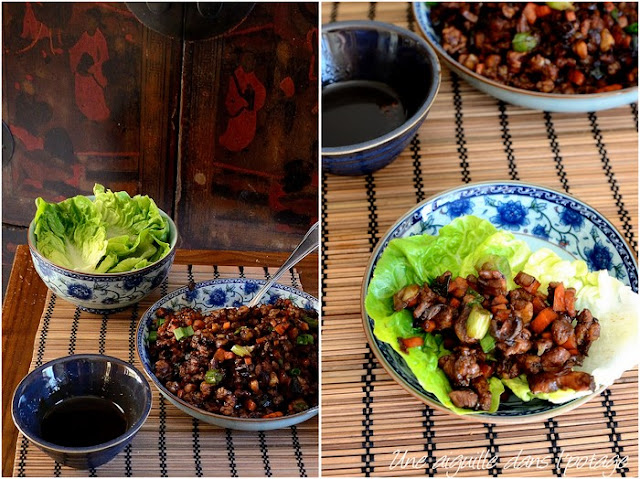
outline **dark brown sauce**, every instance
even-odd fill
[[[96,396],[80,396],[62,400],[45,413],[42,421],[41,432],[43,439],[60,446],[71,447],[86,447],[105,443],[125,433],[128,426],[126,417],[122,409],[115,402]]]
[[[407,112],[398,95],[394,90],[384,83],[361,80],[354,80],[330,84],[322,89],[322,147],[337,147],[369,141],[387,134],[404,123],[408,117]]]

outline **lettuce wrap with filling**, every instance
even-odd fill
[[[516,238],[512,233],[498,230],[488,221],[472,216],[463,216],[441,228],[438,235],[420,235],[392,240],[381,255],[367,289],[365,300],[366,313],[374,320],[374,334],[377,339],[390,345],[406,362],[424,389],[435,395],[444,406],[459,414],[476,412],[454,406],[448,394],[452,389],[449,379],[438,366],[438,359],[450,352],[444,349],[439,333],[427,333],[420,328],[414,328],[412,314],[407,310],[396,312],[393,307],[393,295],[407,285],[429,283],[448,270],[454,276],[477,275],[476,267],[486,260],[499,258],[510,290],[516,287],[513,280],[518,272],[523,271],[535,277],[541,284],[541,290],[546,290],[550,281],[559,281],[576,289],[576,310],[588,308],[600,322],[601,336],[593,344],[582,366],[573,369],[591,373],[597,387],[610,385],[626,371],[637,364],[637,327],[640,302],[637,294],[621,282],[604,271],[590,272],[585,262],[564,260],[551,250],[543,249],[533,252],[525,242]],[[560,390],[552,393],[532,394],[525,375],[509,380],[502,380],[494,376],[489,380],[492,397],[491,413],[499,408],[499,397],[505,386],[524,402],[538,397],[555,403],[563,403],[591,392],[587,391]],[[402,351],[397,339],[410,337],[421,336],[425,344]],[[486,353],[493,347],[493,338],[488,335],[479,343]]]

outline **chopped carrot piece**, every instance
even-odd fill
[[[549,331],[544,331],[540,336],[545,339],[552,339],[552,333]]]
[[[560,345],[562,347],[568,350],[577,350],[577,345],[576,341],[575,334],[572,333],[568,340],[564,343]]]
[[[284,333],[290,324],[287,322],[283,323],[281,323],[275,326],[274,329],[279,335],[285,334]]]
[[[267,341],[267,338],[263,336],[261,337],[260,337],[256,339],[256,343],[259,344],[263,342]]]
[[[216,350],[216,351],[214,354],[214,359],[219,360],[217,361],[222,361],[225,359],[225,355],[226,351],[224,349],[220,348]]]
[[[534,332],[539,334],[543,332],[556,318],[557,320],[558,315],[554,309],[549,307],[541,311],[534,319],[531,323],[531,328]]]
[[[573,288],[567,288],[565,291],[565,308],[567,312],[571,317],[575,317],[576,313],[575,306],[575,300],[576,290]]]
[[[540,286],[540,282],[539,282],[536,280],[535,280],[528,286],[523,287],[524,290],[532,294],[536,294],[537,291]]]
[[[552,11],[550,7],[546,5],[537,5],[535,10],[537,17],[543,17],[549,15]]]
[[[449,302],[449,304],[452,308],[457,309],[460,305],[460,301],[456,298],[451,298]]]
[[[424,343],[423,338],[418,336],[419,337],[404,338],[400,338],[401,341],[404,348],[405,349],[411,348],[418,347],[422,346]]]
[[[252,363],[252,358],[249,356],[245,356],[244,359],[245,364],[247,365],[251,365]]]
[[[542,298],[536,295],[533,299],[532,301],[534,310],[534,315],[536,315],[541,311],[547,307],[547,306]]]
[[[466,294],[468,287],[468,283],[465,278],[460,277],[456,277],[453,281],[451,281],[448,287],[448,292],[455,297],[460,299]]]
[[[223,329],[230,329],[231,327],[231,323],[228,321],[223,323]]]
[[[224,355],[224,359],[227,360],[233,359],[235,358],[235,354],[233,352],[229,351],[225,351]]]
[[[615,7],[613,3],[614,2],[604,2],[604,7],[607,12],[609,12],[613,11]]]
[[[576,20],[576,15],[574,11],[572,10],[565,10],[565,16],[567,21],[571,22]]]
[[[250,411],[255,411],[256,407],[257,409],[257,405],[252,399],[248,399],[245,403],[246,408]]]
[[[559,283],[554,290],[553,306],[553,310],[557,312],[563,312],[566,310],[565,301],[565,289],[563,283]]]
[[[569,72],[568,77],[569,81],[579,86],[583,85],[585,80],[585,75],[581,72],[578,70],[573,69]]]
[[[534,24],[537,18],[536,8],[536,4],[529,2],[525,7],[522,12],[526,19],[529,24]]]
[[[597,88],[596,93],[606,92],[619,90],[622,89],[622,85],[618,84],[613,84],[598,89]]]
[[[279,417],[283,416],[283,413],[279,411],[275,411],[277,412],[270,413],[263,416],[261,417],[266,418],[272,418]]]

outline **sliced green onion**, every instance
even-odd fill
[[[193,336],[194,332],[193,328],[191,326],[188,326],[184,327],[180,327],[173,330],[175,336],[178,341],[182,339],[183,338]]]
[[[517,52],[529,52],[533,50],[537,46],[538,42],[535,36],[529,33],[525,32],[521,32],[516,34],[513,39],[512,42],[513,49]]]
[[[468,336],[479,340],[485,337],[486,333],[488,332],[492,316],[490,312],[478,305],[475,305],[472,309],[466,323],[466,331]]]
[[[626,27],[625,30],[628,33],[637,34],[638,32],[638,23],[636,22]]]
[[[302,320],[307,323],[310,327],[315,328],[319,327],[318,326],[318,321],[315,319],[305,315],[303,317],[302,315]]]
[[[216,369],[211,369],[213,370],[208,370],[205,374],[205,375],[204,379],[207,384],[217,385],[218,384],[222,381],[224,377],[224,373],[222,370]]]
[[[165,318],[157,318],[155,323],[156,325],[156,329],[158,329],[163,325],[164,325],[167,319]]]
[[[232,352],[236,355],[242,357],[246,356],[250,356],[252,351],[254,347],[252,346],[242,346],[236,344],[232,346],[231,351]]]
[[[613,8],[615,9],[611,11],[610,14],[614,20],[618,20],[619,16],[620,18],[620,13],[618,9],[617,8]]]
[[[157,340],[157,331],[150,331],[148,336],[148,340],[151,342],[153,342]]]
[[[574,10],[574,7],[573,2],[546,2],[546,3],[549,7],[553,9],[562,11],[567,10]]]
[[[495,348],[495,339],[490,335],[492,334],[486,334],[480,341],[480,345],[484,353],[487,354],[494,350]]]
[[[301,334],[297,336],[296,340],[296,344],[301,345],[309,345],[314,344],[314,340],[313,335],[309,334]]]
[[[298,368],[292,368],[289,372],[291,376],[296,376],[300,375],[301,370]]]

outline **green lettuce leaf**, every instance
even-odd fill
[[[124,272],[142,268],[151,264],[165,256],[170,251],[168,222],[161,216],[159,208],[150,197],[137,195],[132,198],[125,192],[113,192],[96,183],[94,189],[95,201],[83,196],[77,196],[58,203],[48,203],[41,198],[36,199],[37,210],[34,221],[35,246],[42,255],[57,265],[77,271],[89,273],[109,273]]]
[[[551,393],[539,393],[535,394],[531,392],[527,379],[525,375],[521,375],[516,378],[510,379],[503,379],[502,382],[520,399],[525,402],[527,402],[535,398],[546,400],[558,404],[566,402],[591,393],[591,391],[582,391],[578,392],[574,390],[570,389],[559,390]]]

